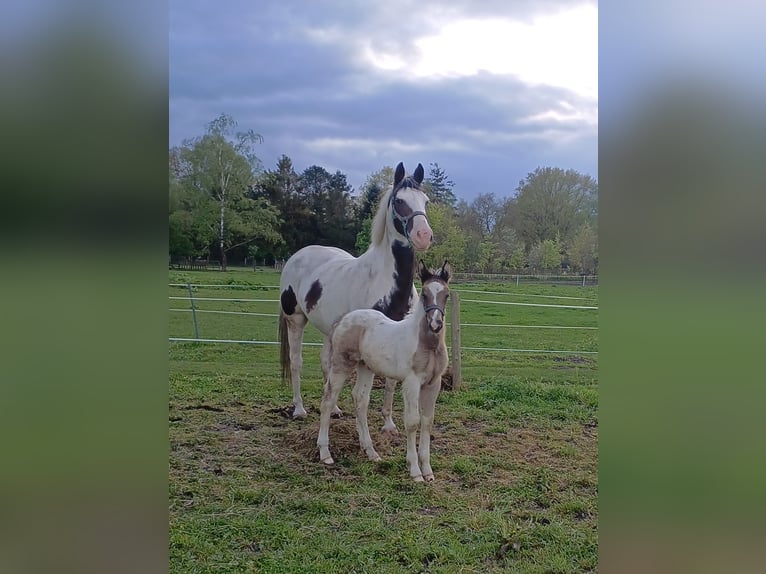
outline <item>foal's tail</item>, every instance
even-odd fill
[[[288,336],[287,317],[281,307],[280,308],[278,327],[278,334],[280,349],[280,357],[281,375],[283,382],[287,383],[291,368],[290,353],[290,348]]]

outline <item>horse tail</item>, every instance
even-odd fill
[[[287,317],[283,310],[280,308],[278,327],[278,335],[280,347],[280,355],[281,377],[283,382],[287,383],[289,374],[291,369],[290,352],[290,347],[288,335]]]

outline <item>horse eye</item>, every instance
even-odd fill
[[[404,202],[404,200],[400,198],[396,198],[395,203],[399,205],[403,204]]]

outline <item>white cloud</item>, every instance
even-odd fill
[[[418,52],[414,63],[406,63],[399,54],[376,51],[369,44],[364,51],[368,60],[374,67],[392,72],[407,67],[407,71],[421,78],[471,76],[483,71],[501,75],[511,75],[530,85],[545,85],[568,89],[578,95],[596,101],[598,93],[598,14],[596,6],[585,4],[580,6],[537,17],[528,22],[501,18],[481,19],[460,19],[448,23],[436,34],[413,40]]]

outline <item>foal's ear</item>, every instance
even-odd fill
[[[439,273],[440,278],[445,282],[449,283],[452,274],[451,267],[448,261],[445,259],[444,263]]]
[[[419,184],[421,184],[424,178],[424,169],[421,163],[419,163],[414,172],[413,175],[414,180]]]
[[[402,161],[397,166],[395,172],[395,177],[393,187],[396,188],[403,179],[405,174],[405,169]]]
[[[422,260],[420,260],[418,266],[418,273],[422,283],[424,283],[433,276],[431,272]]]

